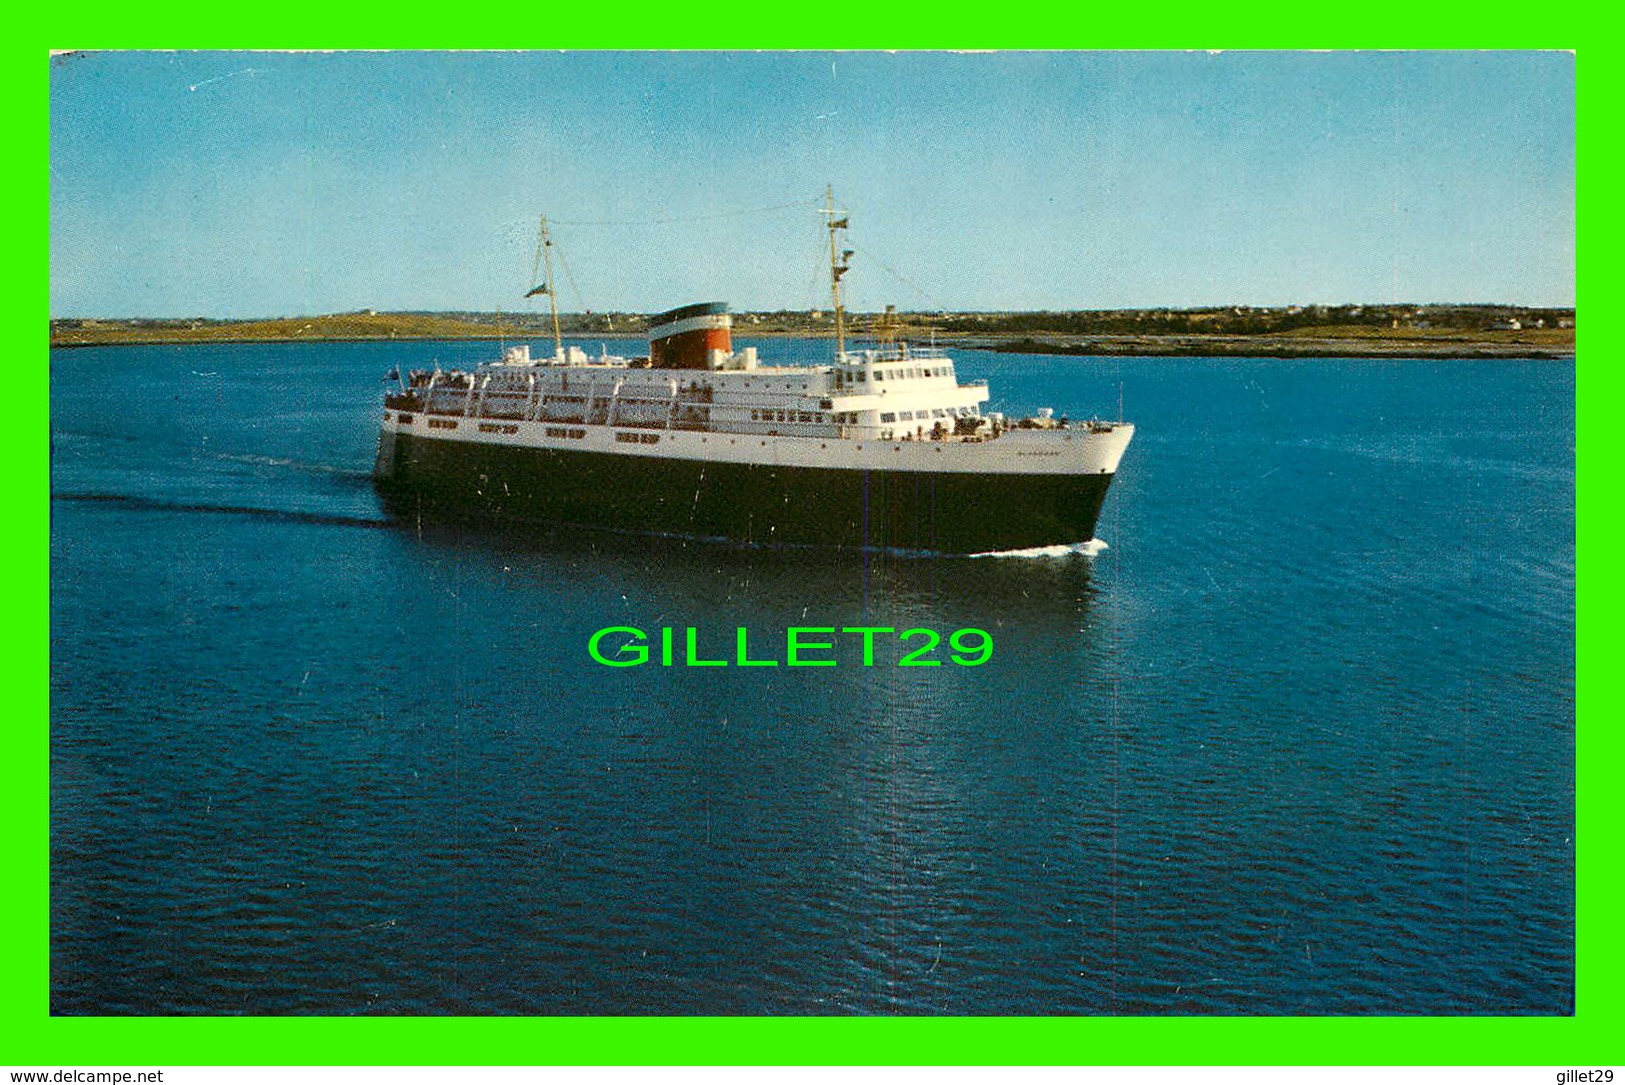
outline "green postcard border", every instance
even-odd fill
[[[1577,666],[1585,678],[1578,769],[1577,1014],[1568,1018],[512,1018],[378,1019],[320,1018],[52,1018],[48,1013],[49,430],[46,385],[18,367],[27,424],[0,432],[20,490],[3,543],[14,571],[5,655],[13,709],[0,734],[5,885],[0,892],[0,1066],[67,1066],[527,1064],[1235,1064],[1604,1065],[1619,1054],[1612,1027],[1621,1020],[1620,908],[1618,680],[1612,676],[1614,577],[1600,561],[1588,565]],[[962,3],[897,5],[882,11],[808,8],[770,11],[732,0],[725,6],[618,5],[613,19],[528,7],[498,10],[395,5],[336,12],[300,0],[296,6],[121,8],[93,3],[21,28],[4,69],[15,163],[6,180],[23,257],[10,263],[14,343],[39,342],[50,304],[35,267],[48,264],[47,50],[66,48],[270,47],[425,48],[827,48],[833,41],[864,48],[1168,48],[1195,41],[1231,47],[1576,48],[1581,42],[1579,114],[1597,138],[1578,159],[1592,192],[1607,192],[1617,79],[1608,26],[1551,9],[1455,3],[1425,11],[1397,4],[1309,13],[1297,5],[1201,8],[1111,13],[1060,2],[1023,6],[1015,17]],[[1588,308],[1580,386],[1581,480],[1591,480],[1618,445],[1607,416],[1620,400],[1617,366],[1603,363],[1611,340],[1602,311]],[[1590,303],[1610,295],[1614,226],[1597,215],[1581,253]],[[1578,551],[1597,555],[1612,521],[1594,483],[1579,523]],[[1567,802],[1567,781],[1553,780],[1552,802]]]

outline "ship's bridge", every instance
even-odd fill
[[[839,356],[833,370],[834,389],[837,395],[862,396],[915,396],[924,393],[934,398],[945,392],[975,389],[974,403],[979,403],[988,398],[984,381],[963,385],[958,382],[952,360],[938,348],[919,348],[900,343],[886,348],[846,352]]]

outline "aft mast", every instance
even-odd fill
[[[532,278],[537,284],[524,296],[528,298],[540,294],[546,294],[549,301],[555,347],[555,358],[562,359],[563,354],[559,320],[551,266],[551,251],[552,243],[548,230],[546,216],[542,215],[540,219],[538,243]],[[545,261],[545,277],[537,281],[537,274],[541,269]]]
[[[850,217],[843,213],[838,219],[833,197],[833,186],[828,186],[826,190],[826,206],[822,211],[828,218],[830,271],[835,324],[836,360],[840,361],[844,355],[844,310],[841,300],[840,279],[850,268],[849,261],[854,251],[850,249],[837,250],[836,231],[848,229]]]

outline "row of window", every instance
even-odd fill
[[[586,433],[584,429],[569,428],[556,426],[546,426],[545,435],[552,438],[559,438],[580,439],[585,437]]]
[[[438,418],[429,418],[428,423],[429,428],[446,429],[456,429],[458,426],[458,421]]]
[[[892,412],[885,412],[880,415],[880,422],[887,423],[902,421],[926,420],[971,416],[972,410],[968,407]]]
[[[518,426],[513,424],[481,423],[479,426],[479,432],[486,433],[515,434],[518,432]]]
[[[751,417],[752,421],[779,422],[809,422],[814,423],[828,420],[827,416],[822,412],[758,410],[751,410]]]
[[[873,370],[875,382],[888,380],[913,379],[949,376],[951,371],[947,365],[940,366],[900,366],[877,368]],[[850,377],[856,383],[865,383],[865,372],[860,370]],[[843,373],[838,370],[836,374],[836,381],[838,385],[842,383]]]
[[[660,435],[649,433],[616,432],[615,437],[616,441],[622,443],[630,443],[653,444],[660,440]]]

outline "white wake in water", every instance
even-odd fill
[[[978,558],[1060,558],[1078,555],[1092,558],[1110,547],[1106,542],[1097,538],[1086,542],[1045,546],[1014,550],[985,552],[969,555]]]

